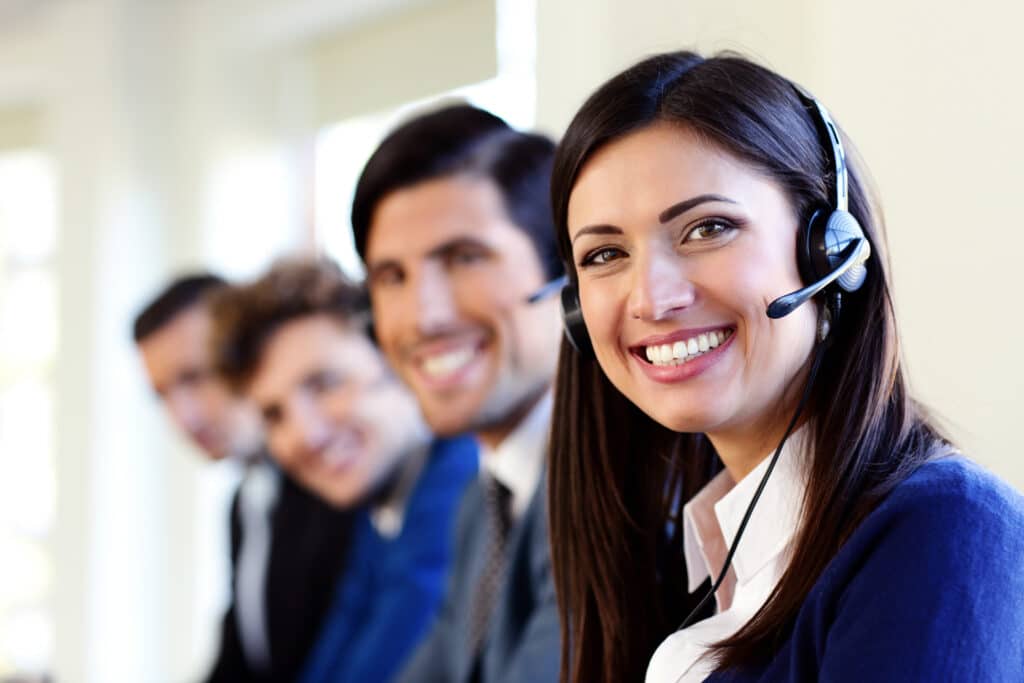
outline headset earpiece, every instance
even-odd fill
[[[854,240],[862,239],[867,243],[864,233],[855,217],[846,211],[825,208],[816,211],[800,234],[798,248],[798,267],[805,283],[816,282],[841,267],[844,260],[843,253]],[[836,284],[847,292],[857,291],[864,282],[867,271],[865,263],[860,262],[850,268],[836,279]],[[870,250],[864,260],[870,255]]]
[[[583,317],[577,289],[574,283],[569,282],[562,288],[560,297],[561,303],[562,317],[565,336],[572,346],[581,354],[589,356],[592,352],[591,341]]]
[[[833,193],[829,204],[815,211],[798,235],[797,260],[800,273],[806,286],[802,289],[778,298],[769,305],[767,313],[770,318],[779,318],[787,315],[816,294],[825,294],[826,306],[837,308],[831,312],[833,327],[838,321],[838,302],[842,292],[854,292],[864,284],[867,273],[866,263],[871,253],[870,243],[858,221],[848,210],[848,175],[844,149],[835,125],[826,109],[816,100],[794,84],[794,90],[811,115],[820,138],[821,145],[828,157],[833,173]]]

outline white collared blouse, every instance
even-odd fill
[[[716,614],[671,635],[662,642],[649,663],[645,683],[687,683],[703,681],[715,668],[707,655],[710,645],[737,632],[763,605],[777,584],[788,564],[790,545],[799,523],[805,483],[801,428],[788,440],[743,535],[726,578],[716,594]],[[770,460],[770,454],[738,483],[734,483],[727,471],[722,471],[685,505],[683,513],[685,558],[689,582],[688,589],[692,594],[708,577],[717,578],[730,545]]]

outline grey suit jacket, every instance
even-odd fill
[[[492,615],[482,661],[481,683],[557,683],[559,673],[560,639],[558,615],[551,566],[547,523],[546,478],[542,478],[524,515],[511,529],[506,552],[507,574]],[[485,561],[487,518],[482,487],[478,479],[469,486],[461,504],[457,526],[456,555],[443,608],[430,633],[400,677],[401,683],[466,683],[471,680],[474,663],[467,640],[472,595]]]

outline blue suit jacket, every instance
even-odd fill
[[[771,661],[753,670],[712,674],[707,681],[742,681],[915,682],[950,681],[995,682],[1024,680],[1024,497],[976,465],[958,456],[927,463],[900,485],[861,524],[819,578],[799,612],[794,629]]]
[[[303,683],[382,683],[392,678],[425,634],[441,603],[452,556],[451,531],[459,501],[468,482],[476,478],[478,455],[476,441],[462,437],[436,441],[408,501],[402,530],[397,538],[389,539],[380,536],[372,525],[366,509],[359,512],[348,566],[342,575],[327,619],[300,679]]]
[[[556,683],[559,675],[560,637],[556,598],[551,572],[545,482],[542,478],[524,515],[512,528],[508,542],[506,564],[508,572],[492,617],[482,659],[481,681],[485,683]],[[488,530],[484,496],[480,482],[476,481],[468,488],[460,510],[457,535],[457,554],[444,607],[428,638],[422,645],[399,679],[403,683],[465,683],[471,679],[475,662],[467,643],[469,608],[485,560]]]

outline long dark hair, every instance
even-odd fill
[[[639,681],[657,644],[675,629],[703,592],[688,595],[681,551],[681,506],[722,468],[713,447],[703,435],[674,433],[651,420],[610,384],[594,358],[578,354],[563,341],[555,397],[549,486],[552,553],[563,635],[562,682]],[[738,633],[715,645],[712,652],[720,669],[739,668],[767,661],[781,644],[808,592],[854,529],[893,487],[929,457],[941,438],[908,393],[901,366],[881,217],[870,200],[854,152],[848,148],[850,211],[860,222],[872,246],[868,278],[862,289],[847,297],[811,391],[807,411],[810,434],[803,519],[796,534],[790,564],[766,604]],[[579,110],[557,150],[552,181],[552,200],[560,252],[572,281],[575,277],[567,226],[567,206],[578,175],[593,153],[609,142],[661,120],[684,126],[779,184],[802,220],[829,201],[833,174],[812,118],[788,80],[733,53],[706,59],[689,51],[650,57],[605,83]]]

